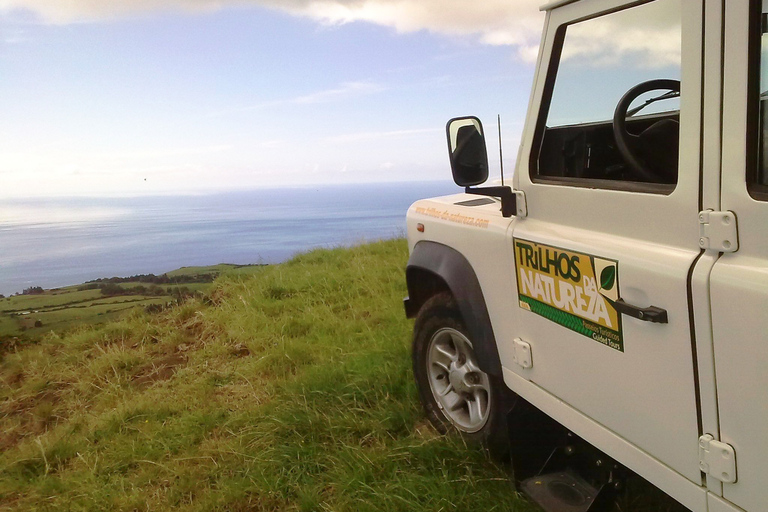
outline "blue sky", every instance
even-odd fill
[[[106,1],[0,0],[0,196],[169,194],[303,184],[448,179],[444,124],[451,116],[477,114],[495,135],[496,114],[502,114],[506,169],[512,170],[529,95],[536,48],[543,21],[536,1],[489,0],[481,9],[467,1],[331,0],[248,1],[172,0]],[[498,160],[495,140],[489,146],[492,160]]]

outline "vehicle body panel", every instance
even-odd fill
[[[748,6],[746,2],[728,3],[725,22],[725,62],[723,119],[722,196],[721,209],[733,211],[738,220],[739,251],[722,255],[711,272],[712,317],[720,428],[720,439],[734,447],[736,452],[738,479],[735,484],[723,484],[723,497],[746,510],[764,510],[768,499],[768,489],[765,485],[765,477],[768,472],[768,441],[765,434],[768,423],[768,404],[766,398],[768,387],[768,349],[768,314],[768,202],[753,198],[747,189],[746,183],[748,152],[757,150],[747,140],[747,83],[748,69],[747,34]]]
[[[762,482],[768,471],[768,442],[764,434],[768,419],[768,352],[765,345],[768,338],[768,194],[754,198],[745,180],[755,147],[747,135],[750,68],[748,42],[749,1],[726,3],[722,0],[683,0],[679,156],[677,184],[667,189],[592,186],[542,179],[531,171],[542,141],[537,136],[553,89],[564,26],[654,1],[582,0],[547,3],[545,26],[512,188],[525,194],[527,216],[503,218],[497,200],[478,207],[461,204],[478,196],[463,194],[419,201],[408,210],[408,236],[411,249],[424,239],[448,245],[462,254],[473,268],[486,303],[506,384],[516,393],[585,440],[612,456],[695,512],[762,511],[768,502],[768,488]],[[668,323],[652,323],[620,314],[623,350],[596,341],[521,304],[521,260],[516,258],[516,240],[602,261],[617,262],[617,288],[621,298],[632,305],[661,307],[668,312]],[[739,251],[726,254],[700,247],[699,211],[733,211],[738,222]],[[731,484],[701,471],[698,439],[704,433],[734,447],[738,480]],[[515,363],[515,339],[530,343],[533,365],[527,369]]]

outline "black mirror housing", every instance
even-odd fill
[[[450,161],[454,182],[461,187],[469,187],[478,185],[483,183],[488,179],[489,171],[486,145],[482,123],[477,117],[469,116],[451,119],[446,126],[446,130]]]

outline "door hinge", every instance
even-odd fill
[[[513,341],[513,361],[524,369],[528,369],[532,367],[532,353],[530,344],[519,338],[515,338]]]
[[[526,200],[525,193],[519,190],[513,190],[516,200],[516,217],[527,217],[528,213]]]
[[[739,246],[738,241],[738,232],[736,215],[730,211],[720,211],[706,210],[699,213],[700,236],[699,243],[700,248],[715,250],[719,252],[736,252]]]
[[[724,483],[735,483],[737,479],[736,458],[734,449],[731,445],[715,440],[713,436],[709,434],[705,434],[699,438],[699,466],[701,471]]]

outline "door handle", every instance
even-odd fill
[[[632,305],[626,302],[622,299],[618,299],[617,301],[610,301],[616,310],[620,313],[645,321],[656,323],[668,323],[668,315],[666,310],[655,306],[651,306],[644,308]]]

